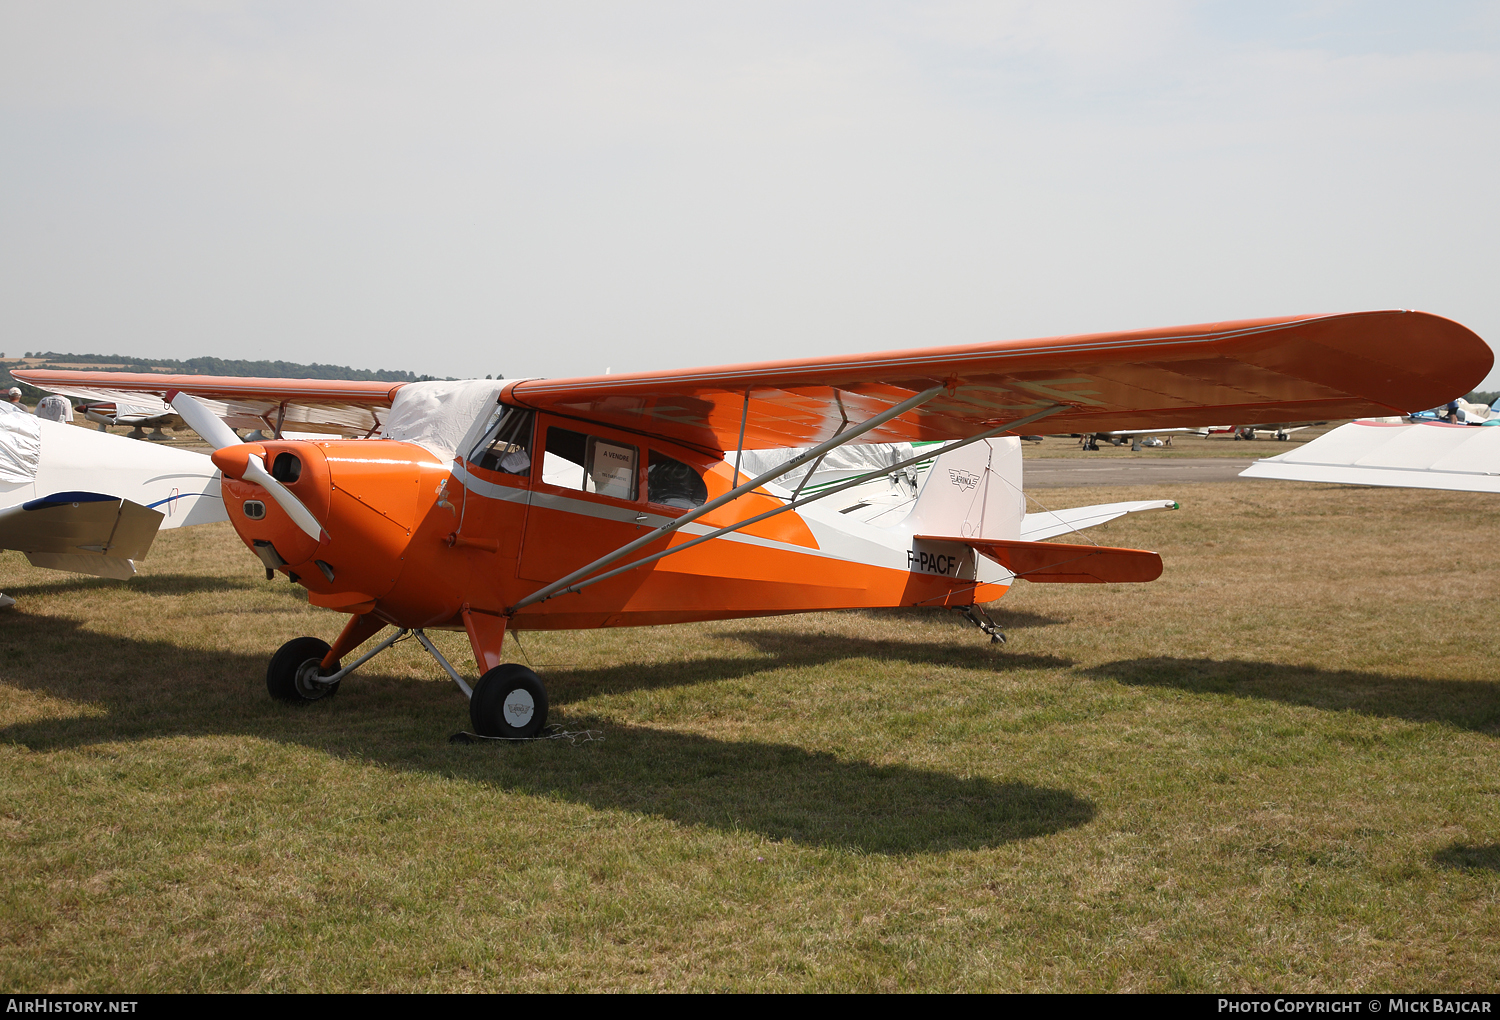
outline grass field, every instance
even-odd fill
[[[1138,515],[1089,533],[1097,542],[1161,549],[1168,565],[1162,580],[1142,586],[1021,585],[995,608],[1011,642],[998,648],[950,614],[919,611],[855,612],[679,627],[524,636],[526,654],[550,685],[555,720],[603,731],[603,742],[460,746],[446,739],[468,725],[464,699],[416,647],[404,643],[345,682],[336,698],[299,709],[271,703],[262,686],[266,658],[283,640],[306,633],[332,637],[342,618],[309,608],[285,581],[268,582],[225,525],[163,533],[138,579],[122,585],[31,569],[17,553],[3,553],[5,590],[20,600],[0,621],[0,986],[13,991],[723,989],[786,990],[1492,990],[1500,965],[1500,693],[1496,673],[1497,507],[1485,496],[1244,481],[1173,489],[1048,490],[1048,506],[1175,495],[1182,511]],[[466,642],[451,633],[439,642],[461,662]]]

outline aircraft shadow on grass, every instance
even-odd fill
[[[1479,845],[1456,843],[1433,854],[1431,859],[1436,866],[1465,871],[1500,871],[1500,844],[1489,844]]]
[[[1493,681],[1450,681],[1250,661],[1153,657],[1118,661],[1080,671],[1085,675],[1135,686],[1172,688],[1192,692],[1268,700],[1331,711],[1351,711],[1374,717],[1397,718],[1419,723],[1436,722],[1491,735],[1500,735],[1500,684]]]
[[[134,577],[123,583],[118,580],[76,575],[54,581],[29,585],[5,585],[4,592],[19,600],[55,594],[78,594],[91,591],[124,592],[129,595],[185,595],[203,592],[240,590],[266,587],[257,577],[210,577],[187,574],[155,574]],[[306,601],[297,597],[296,589],[290,589],[288,594],[299,601]]]
[[[801,668],[830,662],[863,659],[905,662],[912,665],[953,666],[996,672],[1023,669],[1068,668],[1072,661],[1051,655],[1009,654],[994,648],[973,628],[957,643],[929,643],[866,639],[789,630],[742,630],[714,632],[714,637],[751,645],[767,657],[711,657],[653,662],[648,665],[623,665],[586,670],[539,663],[535,668],[544,673],[551,705],[564,705],[601,694],[691,685],[741,678],[782,668]]]
[[[1095,805],[1066,790],[977,778],[903,765],[877,765],[774,741],[726,740],[559,714],[570,729],[605,729],[605,742],[449,745],[446,736],[469,725],[462,701],[449,685],[396,678],[375,670],[352,677],[336,697],[302,707],[274,703],[264,692],[265,658],[96,634],[67,619],[32,616],[25,627],[0,627],[0,678],[6,685],[105,708],[102,714],[32,720],[0,729],[0,740],[43,752],[101,743],[234,734],[293,744],[395,770],[424,772],[608,810],[636,812],[682,824],[735,832],[754,831],[774,840],[878,854],[901,855],[984,848],[1082,826],[1095,816]],[[950,646],[826,638],[815,644],[798,634],[802,654],[794,661],[725,658],[669,664],[669,682],[695,683],[860,653],[919,662],[953,662]],[[663,664],[629,664],[559,676],[560,705],[591,688],[619,690],[642,686],[639,676],[662,677]],[[982,648],[959,651],[996,669],[1017,665]],[[778,645],[792,636],[771,632],[770,643]]]
[[[932,607],[899,607],[846,610],[848,614],[879,621],[917,619],[929,626],[936,624],[947,623],[955,630],[977,633],[972,624],[953,610]],[[1068,620],[1027,611],[996,608],[989,608],[987,613],[1002,631],[1015,630],[1057,625],[1069,622]]]

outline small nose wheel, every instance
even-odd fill
[[[489,670],[475,685],[470,701],[471,722],[477,734],[488,737],[529,738],[540,732],[547,720],[548,702],[543,684],[532,671],[518,664],[506,663]]]
[[[268,666],[266,677],[267,688],[272,697],[282,701],[301,703],[319,700],[337,693],[339,682],[329,683],[320,682],[320,678],[325,675],[320,662],[331,648],[327,643],[315,637],[300,637],[287,642],[273,656]],[[336,672],[340,667],[336,664],[331,672]]]

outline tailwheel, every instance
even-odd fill
[[[506,663],[489,670],[475,685],[470,701],[471,722],[477,734],[488,737],[527,738],[535,736],[545,726],[548,709],[546,692],[539,678],[530,670],[518,664]]]
[[[338,690],[339,682],[321,683],[318,678],[337,672],[340,665],[335,664],[333,669],[325,672],[321,666],[321,661],[331,648],[327,643],[315,637],[300,637],[287,642],[273,655],[267,668],[266,685],[272,697],[286,702],[301,703],[319,700],[331,696]]]

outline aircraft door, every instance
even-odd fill
[[[588,424],[544,417],[536,434],[542,445],[542,455],[534,459],[532,498],[519,565],[519,576],[530,581],[552,582],[642,535],[649,524],[641,491],[645,451],[636,439]]]
[[[433,537],[446,542],[454,551],[453,559],[441,568],[455,590],[471,592],[469,600],[476,606],[491,610],[502,608],[516,597],[514,592],[515,566],[520,557],[532,488],[535,412],[501,404],[486,425],[483,437],[465,456],[465,491],[460,493],[453,487],[445,487],[431,512]]]

